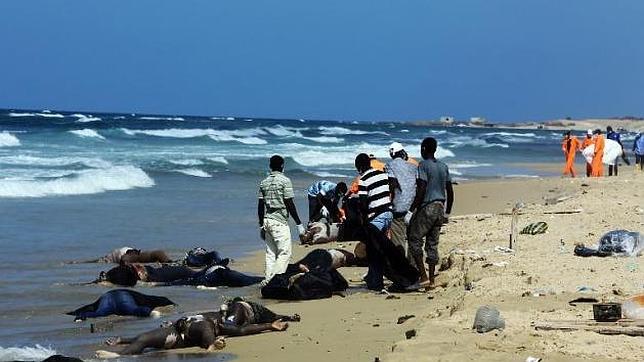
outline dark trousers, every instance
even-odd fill
[[[309,223],[317,221],[321,219],[321,210],[323,205],[319,202],[317,198],[312,196],[308,195],[308,199]]]
[[[368,289],[373,290],[382,290],[384,286],[383,277],[387,277],[393,284],[393,290],[402,290],[418,281],[419,275],[418,270],[413,266],[409,262],[400,248],[393,244],[383,231],[378,230],[375,226],[369,224],[366,231],[367,237],[366,245],[369,270],[365,279]]]
[[[143,317],[149,316],[152,309],[146,306],[141,306],[137,305],[135,300],[129,292],[122,290],[113,290],[102,295],[98,301],[98,305],[95,311],[79,312],[76,317],[83,319],[90,318],[102,317],[114,314],[119,315],[127,315]]]
[[[261,277],[248,275],[226,268],[218,268],[210,272],[208,269],[199,272],[187,280],[177,282],[172,284],[185,285],[202,285],[210,287],[222,286],[235,287],[240,287],[252,285],[260,282],[265,278]]]

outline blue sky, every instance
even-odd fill
[[[373,0],[325,1],[284,0],[276,1],[70,1],[1,0],[0,9],[0,107],[206,115],[230,115],[285,118],[382,120],[429,119],[449,114],[461,118],[480,116],[499,121],[597,116],[644,115],[644,0],[581,0],[379,1]]]

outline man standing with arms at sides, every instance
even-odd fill
[[[416,186],[417,166],[414,165],[407,161],[407,154],[401,143],[393,142],[389,149],[389,154],[392,159],[386,164],[385,169],[388,177],[392,203],[393,203],[393,220],[391,228],[391,241],[398,247],[402,249],[404,255],[407,255],[407,225],[404,220],[414,199],[416,191]]]
[[[593,136],[593,132],[590,128],[587,132],[586,136],[583,141],[580,148],[582,151],[587,147],[593,144],[594,144]],[[586,162],[586,177],[591,177],[592,170],[592,166],[591,163]]]
[[[564,138],[562,144],[562,150],[566,159],[566,163],[563,172],[563,176],[570,174],[572,178],[576,177],[574,166],[575,155],[577,151],[580,146],[580,144],[577,138],[571,134],[571,131],[567,131],[564,135]]]
[[[620,133],[613,130],[611,126],[607,126],[607,131],[606,138],[614,141],[618,143],[622,147],[622,152],[621,157],[628,166],[630,163],[626,157],[623,145],[621,141],[621,137]],[[618,158],[616,158],[614,164],[609,166],[609,176],[618,176]]]
[[[437,141],[433,138],[429,137],[424,139],[421,145],[421,153],[423,160],[418,166],[417,186],[415,198],[405,220],[410,224],[408,232],[409,251],[413,258],[420,273],[419,287],[433,288],[435,284],[435,268],[439,261],[438,249],[439,235],[442,224],[446,223],[453,205],[454,195],[448,166],[434,157],[437,149]],[[423,244],[427,256],[428,274],[423,261]]]
[[[594,153],[592,161],[592,172],[591,177],[603,177],[603,154],[605,145],[605,141],[603,135],[601,134],[601,130],[597,129],[594,132]]]
[[[296,223],[300,235],[305,234],[305,229],[301,223],[293,200],[294,196],[291,180],[283,174],[284,166],[284,160],[280,155],[275,155],[270,158],[270,175],[260,182],[258,196],[258,211],[259,225],[261,229],[260,236],[266,241],[266,261],[264,286],[274,275],[284,273],[290,261],[292,247],[290,229],[288,223],[288,218],[290,214]]]

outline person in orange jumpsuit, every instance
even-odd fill
[[[594,144],[593,136],[593,132],[590,128],[587,132],[586,136],[582,142],[580,147],[580,151],[591,145]],[[587,177],[591,177],[592,169],[592,167],[591,163],[587,162],[586,163],[586,175]]]
[[[571,131],[567,131],[564,135],[564,138],[562,144],[562,150],[564,153],[566,159],[566,163],[563,172],[564,175],[570,174],[573,178],[576,176],[574,166],[574,162],[576,153],[580,146],[580,144],[576,136],[572,136]]]
[[[601,134],[601,130],[598,129],[594,131],[594,142],[595,146],[594,150],[594,154],[592,162],[592,177],[603,177],[603,154],[604,150],[605,142],[603,135]]]

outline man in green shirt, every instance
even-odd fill
[[[284,160],[280,155],[274,155],[270,159],[271,174],[260,183],[258,195],[258,211],[259,225],[261,229],[260,234],[266,243],[266,263],[264,284],[268,283],[274,275],[284,273],[290,261],[291,253],[291,235],[288,220],[290,214],[296,223],[300,235],[304,235],[306,230],[301,223],[293,200],[294,196],[291,180],[283,174]]]

